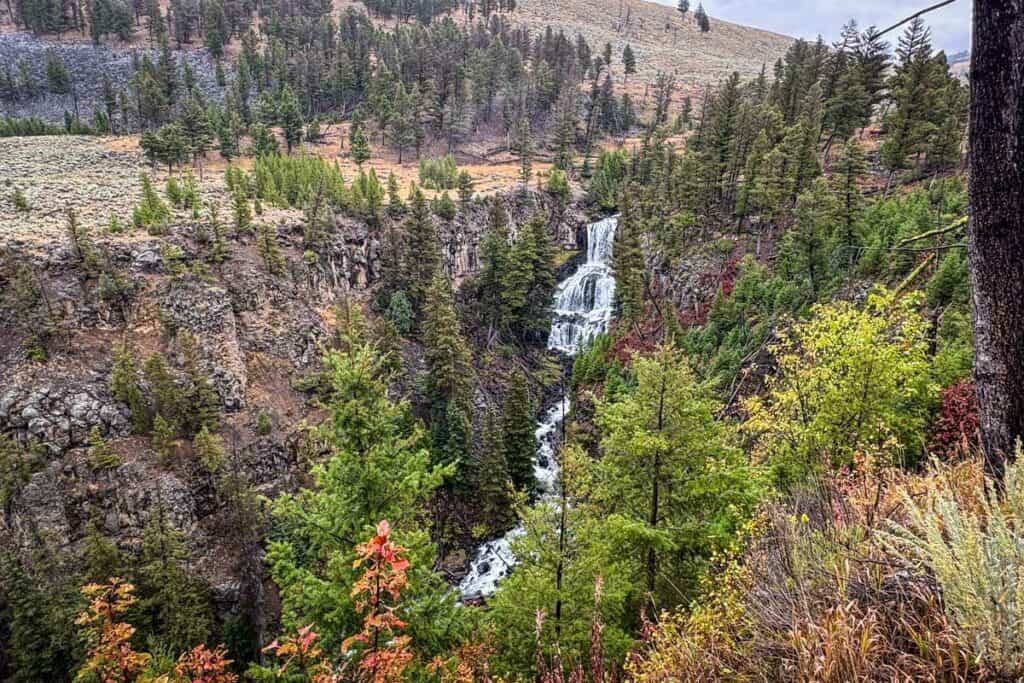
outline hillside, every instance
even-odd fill
[[[610,41],[617,56],[628,42],[638,55],[638,81],[650,81],[660,71],[674,74],[685,91],[693,91],[708,83],[715,83],[737,70],[744,79],[756,76],[764,63],[770,67],[794,41],[791,37],[719,20],[711,15],[711,32],[702,36],[691,11],[684,19],[675,8],[642,0],[520,0],[514,17],[539,32],[549,25],[561,27],[568,34],[581,33],[590,44],[599,48]]]

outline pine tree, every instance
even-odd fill
[[[257,228],[257,249],[264,263],[265,267],[270,274],[281,275],[285,270],[285,260],[278,243],[277,227],[269,223],[261,222]]]
[[[407,293],[418,318],[422,316],[427,299],[427,294],[432,282],[442,263],[439,240],[427,201],[420,189],[414,186],[411,194],[409,214],[402,226],[404,241],[410,256],[405,277],[401,278],[407,283]]]
[[[622,55],[622,60],[624,68],[624,73],[627,75],[636,74],[636,57],[631,47],[628,43],[624,48]]]
[[[123,344],[115,347],[113,365],[109,382],[109,391],[115,399],[127,405],[130,411],[134,434],[145,434],[149,428],[149,420],[144,399],[138,381],[138,374],[134,357],[127,346]]]
[[[387,210],[389,215],[393,217],[398,217],[405,211],[405,204],[401,197],[397,176],[393,172],[389,172],[387,194],[388,192],[388,206]]]
[[[208,257],[210,262],[219,264],[224,262],[228,257],[228,249],[225,236],[225,226],[220,217],[220,211],[219,204],[215,202],[211,202],[208,207],[208,221],[211,238],[209,253]]]
[[[112,577],[120,576],[124,574],[123,562],[116,544],[103,533],[99,516],[94,514],[87,525],[83,553],[86,577],[89,582],[98,583],[106,582]]]
[[[835,212],[835,200],[824,178],[819,178],[804,192],[798,197],[795,212],[795,225],[784,237],[778,264],[780,274],[798,282],[803,281],[809,285],[810,293],[816,298],[820,291],[828,272],[829,256],[827,249],[830,228],[833,223]]]
[[[350,138],[349,149],[351,157],[355,163],[361,167],[371,156],[368,139],[364,130],[361,118],[354,118],[350,130]]]
[[[677,10],[684,19],[686,15],[689,12],[690,6],[689,0],[679,0],[677,6]]]
[[[169,465],[177,449],[177,431],[171,422],[165,419],[163,415],[158,413],[153,420],[152,443],[152,447],[156,451],[159,460],[162,465]]]
[[[267,126],[262,123],[256,123],[251,130],[251,141],[250,154],[254,157],[259,158],[265,156],[274,155],[279,153],[279,146],[277,140]]]
[[[844,145],[838,161],[833,171],[833,176],[838,203],[836,215],[837,223],[834,235],[834,250],[840,253],[849,268],[853,266],[857,258],[858,230],[864,207],[864,198],[858,183],[867,170],[863,149],[856,138],[851,137]]]
[[[208,427],[204,425],[193,439],[192,448],[196,459],[209,473],[216,473],[223,467],[226,457],[223,441],[218,435],[211,433]]]
[[[534,471],[534,463],[536,447],[535,436],[535,418],[530,399],[529,390],[525,373],[517,372],[513,376],[507,390],[503,407],[502,440],[505,458],[510,479],[516,490],[533,494],[537,486]]]
[[[709,17],[701,4],[698,4],[698,8],[695,12],[695,19],[702,33],[705,34],[711,30]]]
[[[121,457],[112,450],[103,438],[97,426],[93,426],[89,434],[89,440],[88,459],[90,466],[96,469],[111,469],[121,466]]]
[[[236,188],[232,195],[233,207],[234,224],[236,232],[241,233],[250,231],[252,226],[252,212],[247,196],[241,188]]]
[[[508,225],[508,216],[501,198],[493,198],[491,207],[488,228],[483,238],[481,246],[482,258],[482,270],[478,285],[479,298],[482,310],[492,326],[500,329],[504,327],[506,322],[502,315],[502,289],[509,263],[510,253],[510,237]]]
[[[512,485],[501,432],[494,414],[490,409],[485,416],[482,443],[482,449],[477,470],[477,488],[482,519],[491,533],[499,533],[509,529],[514,522],[515,516],[513,512]]]
[[[291,154],[294,147],[299,144],[302,138],[304,119],[299,102],[291,88],[287,85],[282,89],[277,108],[277,115],[286,143],[287,153]]]
[[[170,209],[157,194],[148,175],[143,174],[140,176],[142,185],[142,198],[139,205],[134,209],[132,214],[133,224],[138,228],[145,228],[152,234],[163,234],[171,217]]]
[[[172,526],[167,512],[159,503],[149,512],[149,520],[143,532],[142,548],[136,573],[139,598],[138,604],[140,617],[136,626],[157,643],[175,653],[181,653],[206,640],[211,635],[212,615],[206,586],[189,572],[190,555],[185,542],[185,535]]]
[[[188,412],[182,416],[180,427],[184,430],[187,436],[192,436],[203,428],[216,429],[219,424],[219,415],[220,401],[214,386],[201,366],[200,352],[194,335],[185,328],[178,332],[177,339],[182,358],[182,367],[186,380],[186,385],[182,394],[181,405],[187,407]]]
[[[197,97],[191,97],[181,117],[181,127],[187,147],[193,159],[193,163],[197,163],[202,175],[202,165],[201,161],[205,154],[210,148],[214,134],[207,112]]]
[[[530,179],[532,178],[533,142],[529,121],[525,116],[521,116],[518,122],[516,131],[516,150],[520,157],[520,179],[522,190],[524,194],[528,191]]]
[[[446,276],[438,270],[434,276],[425,304],[422,332],[427,373],[426,392],[426,403],[432,406],[431,425],[435,462],[445,465],[461,461],[464,465],[468,459],[471,437],[468,426],[472,411],[472,383],[473,371],[471,354],[461,334],[451,286]]]
[[[422,522],[429,501],[453,469],[432,466],[428,437],[407,402],[395,403],[389,397],[390,376],[384,371],[384,360],[370,344],[349,337],[344,352],[331,351],[323,358],[330,389],[326,420],[316,430],[316,438],[330,450],[326,461],[311,472],[315,484],[292,495],[282,495],[273,502],[276,537],[269,545],[266,557],[270,575],[279,587],[283,613],[301,615],[304,620],[316,623],[325,649],[338,647],[343,639],[358,631],[361,622],[351,590],[359,575],[351,540],[360,538],[385,518],[416,560],[409,571],[410,597],[408,617],[411,629],[424,629],[433,634],[432,623],[452,624],[456,609],[448,586],[433,573],[435,546]],[[444,647],[453,636],[439,634],[438,647]]]
[[[633,186],[624,193],[621,202],[621,213],[615,235],[612,266],[616,281],[615,296],[615,305],[621,319],[629,325],[641,322],[644,313],[643,304],[645,292],[645,267],[643,251],[640,241],[640,229],[638,212],[634,210],[632,196],[639,193],[639,188]]]

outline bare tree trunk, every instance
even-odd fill
[[[971,73],[970,141],[969,150],[971,220],[969,252],[976,351],[975,375],[979,405],[982,441],[986,454],[986,471],[998,484],[1003,480],[1006,458],[1013,458],[1014,442],[1024,434],[1024,0],[975,0]]]

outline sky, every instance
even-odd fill
[[[837,37],[843,24],[851,18],[855,18],[862,29],[875,24],[880,28],[888,27],[919,10],[934,4],[936,0],[859,0],[852,2],[837,0],[705,0],[704,5],[711,17],[770,30],[795,37],[814,39],[820,34],[829,42]],[[972,0],[958,0],[953,4],[923,16],[931,28],[935,47],[953,53],[968,49],[970,44]],[[656,0],[662,4],[675,5],[677,0]],[[696,7],[696,2],[691,0],[691,6]],[[895,45],[895,35],[890,39]]]

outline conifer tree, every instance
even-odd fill
[[[257,249],[264,263],[265,267],[270,274],[279,275],[284,273],[285,267],[285,260],[278,243],[278,235],[276,226],[262,221],[257,228]]]
[[[622,59],[624,70],[624,72],[627,76],[636,73],[636,58],[630,44],[627,44],[623,50]]]
[[[369,142],[363,126],[361,117],[353,117],[352,123],[349,136],[350,140],[349,145],[350,156],[360,168],[370,157],[370,153]]]
[[[152,234],[163,234],[171,217],[170,210],[156,192],[148,175],[143,173],[140,177],[142,185],[142,198],[140,203],[133,211],[132,217],[134,225],[139,228],[145,228]]]
[[[198,462],[210,473],[216,473],[222,468],[226,459],[226,455],[223,442],[219,435],[211,433],[208,427],[204,425],[194,438],[192,444],[193,454]]]
[[[202,158],[210,148],[214,133],[208,114],[198,98],[193,96],[189,100],[181,117],[181,126],[183,135],[194,163],[198,165],[202,178]]]
[[[83,552],[86,578],[89,582],[98,583],[106,582],[112,577],[120,576],[124,574],[123,562],[116,544],[108,538],[103,532],[99,516],[94,514],[87,525]]]
[[[113,365],[109,382],[109,391],[115,399],[127,405],[130,411],[134,434],[144,434],[149,429],[149,418],[146,408],[145,401],[138,383],[138,374],[134,358],[127,345],[123,344],[115,347]]]
[[[210,239],[209,260],[213,263],[221,263],[228,258],[228,249],[225,234],[225,226],[220,217],[220,208],[218,202],[211,202],[208,206],[208,220],[210,235]]]
[[[519,120],[516,129],[516,150],[520,157],[520,183],[524,194],[528,192],[530,179],[532,178],[533,168],[532,164],[533,158],[533,142],[529,120],[523,115]]]
[[[796,224],[784,237],[778,266],[781,276],[808,283],[812,296],[817,298],[828,272],[829,258],[827,247],[835,211],[835,200],[825,179],[820,177],[804,192],[798,197],[795,212]]]
[[[516,490],[532,494],[537,486],[534,471],[534,463],[536,447],[535,436],[535,418],[525,373],[517,372],[513,376],[507,390],[502,412],[502,441],[507,468],[511,481]]]
[[[615,296],[615,305],[621,319],[628,325],[640,322],[644,314],[643,306],[645,287],[645,263],[640,237],[639,212],[634,209],[632,196],[640,190],[635,185],[624,193],[620,203],[621,213],[615,235],[612,266],[616,281]]]
[[[282,89],[277,108],[277,114],[286,143],[287,153],[291,154],[294,147],[299,144],[302,138],[304,119],[299,102],[291,88],[287,85]]]
[[[90,466],[96,469],[110,469],[115,468],[121,465],[121,459],[109,446],[103,438],[97,426],[93,426],[89,435],[89,440],[88,459]]]
[[[838,198],[838,204],[836,214],[837,223],[834,235],[834,247],[846,263],[848,268],[854,265],[857,255],[855,247],[858,243],[858,229],[864,207],[864,198],[859,186],[859,181],[867,170],[863,149],[855,137],[851,137],[844,145],[840,156],[833,173],[836,194]]]
[[[398,180],[394,172],[389,172],[387,192],[388,194],[388,204],[387,211],[390,216],[395,217],[399,216],[405,211],[405,204],[401,197]]]
[[[694,16],[697,23],[703,35],[710,32],[710,21],[708,16],[701,3],[698,6]]]
[[[144,364],[144,375],[152,398],[151,409],[154,416],[162,416],[166,423],[172,425],[172,430],[176,432],[182,405],[181,393],[169,370],[166,359],[162,354],[158,353],[149,357]]]
[[[234,225],[236,232],[241,233],[250,231],[252,226],[252,211],[247,197],[244,191],[240,188],[236,188],[232,195]]]
[[[407,293],[418,318],[422,316],[427,299],[427,293],[434,278],[442,263],[439,241],[427,201],[420,189],[414,186],[411,193],[409,214],[401,228],[410,258],[407,264],[407,277],[403,278],[408,284]]]
[[[690,8],[689,0],[679,0],[677,4],[677,10],[682,16],[684,19]]]
[[[251,130],[251,141],[250,154],[257,158],[277,154],[279,153],[279,146],[277,140],[267,126],[262,123],[256,123]]]
[[[216,391],[208,376],[201,367],[200,352],[194,335],[184,328],[178,332],[177,339],[182,358],[182,367],[186,380],[186,385],[181,395],[181,404],[189,410],[183,417],[183,424],[179,425],[185,431],[187,436],[192,436],[203,428],[214,429],[218,428],[220,402]]]
[[[477,470],[477,488],[481,513],[484,522],[490,532],[497,533],[507,530],[514,522],[515,517],[512,508],[512,485],[501,432],[496,417],[490,409],[485,416],[482,443],[482,449]]]
[[[384,369],[384,360],[369,343],[350,337],[345,339],[346,352],[329,352],[323,359],[331,389],[326,418],[315,434],[330,450],[326,461],[311,471],[315,486],[278,498],[272,506],[278,535],[269,545],[267,558],[271,576],[280,587],[283,615],[291,626],[315,622],[326,648],[338,648],[343,638],[357,632],[361,623],[351,591],[358,575],[352,541],[373,530],[380,519],[387,519],[408,550],[412,561],[407,592],[409,629],[438,635],[441,647],[454,636],[433,628],[433,624],[458,625],[455,605],[447,586],[434,575],[434,545],[422,523],[428,501],[453,469],[431,465],[428,436],[406,402],[396,403],[389,398],[390,377]]]
[[[136,574],[139,597],[139,618],[136,624],[140,631],[174,653],[185,652],[197,643],[206,642],[212,631],[212,617],[206,585],[189,573],[190,554],[186,546],[184,534],[173,527],[167,512],[159,502],[149,513],[149,520],[143,532],[142,549]]]
[[[431,425],[435,461],[443,465],[458,462],[465,464],[468,459],[471,437],[468,426],[472,411],[472,383],[473,371],[471,354],[461,334],[451,285],[444,274],[438,270],[434,276],[425,304],[422,332],[427,373],[426,402],[433,407]]]
[[[502,328],[504,324],[502,301],[503,297],[502,290],[510,259],[510,239],[507,213],[501,198],[493,198],[491,207],[488,228],[483,238],[481,246],[482,268],[478,286],[479,298],[485,315],[493,327]]]

